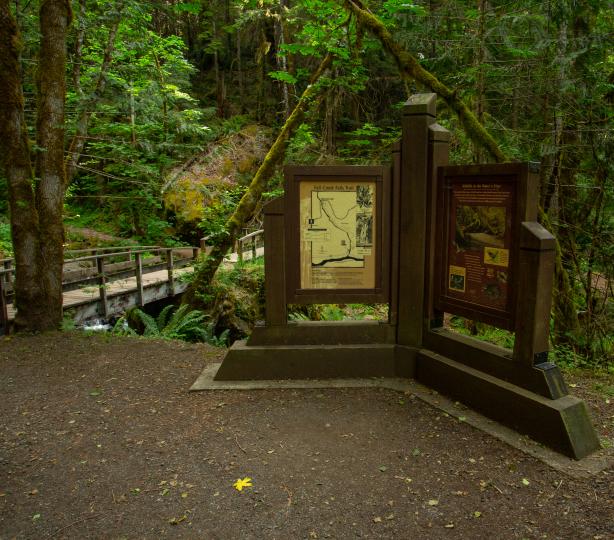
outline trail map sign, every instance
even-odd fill
[[[291,265],[288,294],[297,302],[315,302],[354,301],[350,297],[368,301],[380,301],[388,282],[382,276],[382,257],[385,250],[382,244],[383,221],[382,214],[384,200],[388,195],[387,180],[389,176],[385,167],[342,167],[293,167],[286,170],[286,199],[292,211],[288,213],[290,220],[286,245]]]
[[[439,221],[438,248],[440,263],[438,270],[438,309],[461,315],[507,329],[513,328],[518,239],[521,222],[535,219],[537,198],[527,199],[528,187],[535,189],[535,185],[529,186],[527,168],[517,164],[455,167],[441,167],[438,183],[438,208],[442,217]]]
[[[359,182],[327,183],[316,181],[302,182],[300,189],[300,224],[301,236],[300,249],[301,271],[301,289],[373,289],[375,285],[374,247],[376,182]]]

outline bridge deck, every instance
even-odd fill
[[[63,292],[63,310],[76,309],[75,320],[79,322],[96,315],[97,307],[100,301],[99,286],[93,285],[76,290]],[[126,298],[125,301],[113,302],[113,300],[120,300],[124,297],[131,296],[137,297],[137,282],[136,277],[130,277],[110,282],[105,286],[110,305],[109,315],[115,315],[119,313],[114,307],[121,307],[122,310],[137,303]],[[161,270],[142,275],[142,281],[146,302],[156,300],[168,295],[165,290],[161,297],[159,291],[168,287],[168,274],[167,270]],[[173,275],[175,280],[174,287],[176,294],[183,292],[186,288],[186,284],[178,280],[180,276],[193,271],[192,266],[173,270]],[[7,304],[9,322],[14,320],[15,312],[13,304]]]

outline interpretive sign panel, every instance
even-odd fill
[[[302,303],[322,303],[344,301],[381,301],[387,287],[382,272],[382,258],[387,249],[382,245],[383,229],[387,227],[381,214],[388,205],[383,203],[388,196],[388,170],[383,167],[362,167],[342,166],[338,167],[289,167],[286,171],[287,236],[286,245],[289,265],[288,286],[289,302]]]
[[[536,216],[536,181],[529,182],[528,165],[524,164],[505,164],[498,165],[451,167],[442,167],[439,172],[438,189],[438,242],[437,295],[436,308],[507,329],[512,329],[516,294],[515,286],[518,249],[518,238],[521,222],[534,220]]]

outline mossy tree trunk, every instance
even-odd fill
[[[34,167],[31,158],[25,118],[20,64],[21,36],[7,0],[0,0],[0,162],[8,182],[10,218],[16,270],[15,299],[16,313],[15,324],[16,330],[39,331],[59,328],[62,318],[62,277],[64,236],[62,214],[66,183],[64,163],[64,130],[66,51],[66,36],[71,17],[70,3],[66,0],[43,0],[40,9],[40,41],[36,135],[37,151]]]
[[[301,96],[297,104],[283,126],[278,136],[267,154],[234,212],[227,221],[225,225],[225,233],[216,239],[211,253],[203,261],[196,270],[192,283],[184,294],[182,302],[190,304],[194,308],[204,308],[204,303],[201,299],[199,293],[206,291],[214,275],[226,254],[233,245],[244,224],[251,220],[269,180],[272,176],[277,165],[283,160],[290,137],[301,122],[305,113],[313,102],[319,98],[319,89],[315,84],[320,77],[330,66],[333,60],[330,54],[325,57],[312,77],[310,83]]]

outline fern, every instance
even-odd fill
[[[146,313],[139,309],[135,309],[135,314],[140,320],[144,326],[144,330],[143,335],[147,337],[159,337],[161,333],[160,329],[159,329],[155,319]]]
[[[162,309],[156,320],[156,325],[157,323],[158,328],[163,328],[167,325],[170,314],[173,310],[174,306],[171,304]]]

